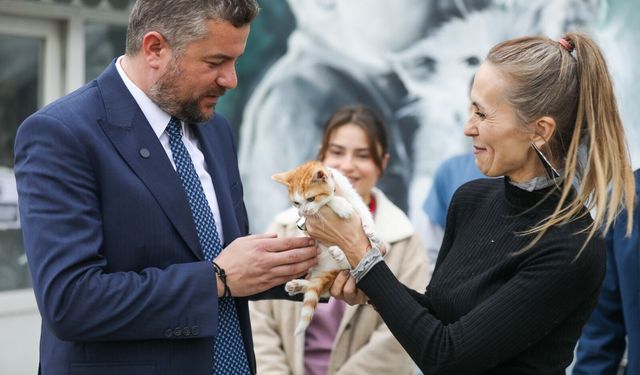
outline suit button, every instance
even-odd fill
[[[194,336],[198,336],[200,332],[200,329],[198,325],[195,325],[191,327],[191,334]]]
[[[165,330],[164,334],[166,338],[171,338],[173,334],[173,330],[169,328],[170,329]]]
[[[191,336],[191,329],[188,327],[186,326],[182,328],[182,332],[183,336],[187,337]]]
[[[176,327],[173,331],[173,335],[177,337],[180,337],[182,334],[182,329],[180,327]]]

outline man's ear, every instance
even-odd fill
[[[163,65],[163,61],[166,61],[167,57],[171,56],[172,51],[170,46],[162,34],[155,31],[151,31],[144,35],[142,43],[142,53],[149,66],[155,69],[159,69]]]
[[[531,141],[535,143],[537,147],[541,149],[547,144],[554,134],[556,130],[556,121],[552,117],[548,116],[543,116],[537,120],[534,124],[534,134]]]

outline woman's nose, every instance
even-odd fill
[[[345,171],[349,171],[354,169],[354,159],[352,155],[346,155],[341,162],[340,170],[341,169]]]
[[[470,136],[468,137],[477,136],[478,134],[478,130],[476,125],[474,124],[472,119],[470,119],[465,123],[463,131],[465,136]]]

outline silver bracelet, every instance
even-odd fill
[[[373,245],[365,254],[359,263],[354,268],[350,270],[351,275],[352,275],[357,283],[370,271],[373,266],[384,260],[378,248]]]

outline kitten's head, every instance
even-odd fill
[[[287,186],[289,198],[293,206],[297,208],[300,215],[308,215],[317,213],[319,209],[333,197],[335,186],[330,170],[325,167],[320,161],[309,161],[289,171],[276,174],[272,176],[272,179]]]

